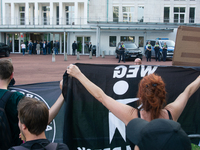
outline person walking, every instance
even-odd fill
[[[163,56],[163,61],[165,62],[166,61],[167,51],[167,46],[165,41],[162,49],[163,51],[162,50]]]
[[[21,47],[23,55],[24,56],[25,55],[25,51],[26,47],[24,43],[25,42],[22,42]]]
[[[119,52],[120,56],[119,54],[119,59],[118,63],[120,63],[121,59],[124,61],[125,64],[125,59],[124,52],[126,48],[124,44],[123,45],[123,41],[120,46],[119,44]]]
[[[158,43],[157,41],[154,47],[155,53],[155,60],[158,61],[156,60],[160,61],[160,48]]]
[[[150,61],[151,63],[151,56],[152,44],[151,46],[150,41],[148,41],[148,44],[146,46],[147,51],[146,52],[147,56],[146,54],[147,62]]]
[[[38,56],[40,53],[40,45],[39,41],[38,41],[36,46],[37,54]]]
[[[71,55],[75,55],[75,50],[76,52],[77,46],[76,41],[74,41],[74,43],[72,45],[73,54]]]

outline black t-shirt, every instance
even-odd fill
[[[39,140],[35,140],[24,142],[26,143],[21,144],[21,146],[26,147],[24,148],[35,150],[33,149],[38,149],[42,148],[43,145],[44,147],[48,145],[50,143],[48,139],[37,139]],[[63,143],[59,143],[57,149],[58,150],[69,150],[68,146],[67,145]],[[12,148],[8,149],[11,150],[15,150]]]

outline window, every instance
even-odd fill
[[[144,20],[144,7],[143,6],[139,6],[138,9],[138,22],[143,22]]]
[[[144,37],[143,36],[139,36],[139,44],[138,42],[139,47],[144,47]]]
[[[116,36],[110,36],[109,39],[109,46],[112,47],[116,47]]]
[[[123,40],[123,42],[128,41],[135,42],[135,37],[133,36],[121,36],[120,39],[121,43]]]
[[[134,7],[122,7],[123,17],[123,22],[133,22],[133,17]]]
[[[170,8],[168,7],[164,7],[164,22],[169,22],[170,21],[169,19],[170,13],[169,15],[170,11]]]
[[[189,19],[189,23],[194,23],[195,21],[195,8],[191,7],[190,10]]]
[[[23,6],[21,7],[19,7],[19,12],[20,18],[19,19],[20,25],[25,25],[25,7]]]
[[[174,23],[184,23],[185,13],[185,7],[174,7]]]
[[[114,6],[113,9],[113,22],[118,22],[119,12],[119,7],[118,6]]]
[[[46,25],[50,23],[49,21],[50,11],[50,6],[44,6],[42,7],[43,15],[43,25]]]
[[[65,7],[66,17],[66,25],[73,24],[74,24],[74,6],[67,6]]]

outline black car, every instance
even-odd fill
[[[140,58],[142,61],[142,56],[143,56],[142,52],[136,44],[132,42],[123,42],[124,46],[125,44],[125,49],[124,56],[125,54],[125,59],[131,59]],[[115,51],[116,55],[116,58],[119,58],[119,46],[120,46],[122,42],[119,42],[117,46]]]
[[[10,53],[10,47],[4,43],[0,43],[0,55],[4,55],[5,57],[9,57]]]

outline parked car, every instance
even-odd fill
[[[10,47],[4,43],[0,43],[0,55],[4,55],[5,57],[9,57],[10,53]]]
[[[151,44],[153,48],[152,47],[151,57],[155,58],[155,52],[154,47],[156,43],[157,42],[158,42],[160,49],[160,60],[162,60],[163,56],[162,52],[162,48],[165,42],[166,42],[167,48],[168,46],[167,51],[167,58],[172,58],[174,53],[175,43],[174,41],[170,40],[167,38],[158,38],[154,40],[151,40],[146,40],[146,45],[148,44],[148,41],[150,41]],[[145,53],[145,57],[147,55],[146,46],[144,48]]]
[[[142,61],[142,52],[137,45],[133,42],[123,42],[124,46],[125,44],[125,49],[124,56],[125,54],[125,59],[131,59],[140,58]],[[120,46],[122,42],[119,42],[117,46],[115,51],[116,55],[116,58],[119,58],[119,46]]]

